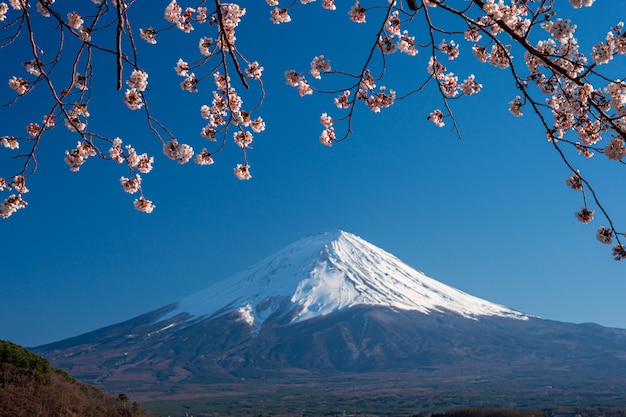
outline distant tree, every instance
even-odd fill
[[[124,410],[128,410],[129,397],[124,393],[120,393],[118,396],[118,398],[121,403],[121,408]]]
[[[265,129],[264,119],[258,115],[266,93],[263,82],[263,66],[250,55],[262,55],[262,51],[240,51],[236,36],[240,23],[260,16],[246,16],[246,9],[236,2],[195,0],[189,7],[180,5],[174,0],[164,5],[164,24],[137,28],[134,20],[155,3],[144,0],[93,0],[89,2],[56,2],[52,0],[13,0],[0,4],[0,46],[5,66],[11,63],[13,48],[26,48],[30,57],[23,62],[23,70],[7,80],[13,95],[3,97],[3,117],[23,120],[24,132],[5,132],[1,139],[6,150],[0,157],[21,160],[14,172],[1,173],[0,189],[9,191],[0,206],[0,216],[8,217],[26,205],[27,179],[36,172],[40,144],[50,131],[62,124],[75,137],[64,158],[71,171],[78,171],[88,158],[96,156],[128,167],[127,174],[119,179],[125,192],[139,195],[133,202],[136,209],[150,214],[155,205],[143,195],[143,175],[150,172],[155,158],[117,137],[109,137],[89,127],[90,119],[107,115],[90,115],[89,106],[100,74],[111,72],[98,66],[105,61],[113,62],[120,105],[141,114],[165,155],[181,164],[191,161],[208,166],[231,139],[241,151],[241,162],[234,167],[234,174],[243,181],[252,178],[248,156],[254,136]],[[369,24],[373,36],[362,40],[370,43],[368,51],[353,68],[335,69],[324,55],[315,56],[306,70],[286,69],[286,82],[302,96],[320,92],[331,95],[329,112],[313,116],[321,121],[320,143],[329,146],[350,136],[353,129],[353,115],[361,103],[376,113],[434,85],[439,97],[429,115],[420,116],[441,127],[447,123],[461,136],[452,108],[453,100],[479,93],[485,80],[473,74],[456,75],[448,67],[465,70],[454,63],[462,48],[472,52],[478,61],[503,70],[502,74],[519,92],[507,105],[514,116],[532,112],[570,174],[565,183],[581,193],[581,209],[574,213],[580,222],[590,223],[598,209],[606,223],[598,229],[597,240],[613,245],[613,255],[618,261],[626,256],[618,229],[580,166],[595,154],[604,154],[610,164],[622,164],[626,149],[626,82],[622,81],[624,60],[615,57],[626,54],[626,37],[622,23],[617,22],[603,39],[597,39],[590,51],[582,50],[576,37],[577,24],[556,15],[556,0],[355,0],[349,5],[342,1],[347,24]],[[173,62],[181,89],[191,92],[208,91],[211,102],[198,110],[206,121],[197,127],[206,143],[199,152],[178,140],[175,133],[159,121],[149,106],[148,74],[136,44],[141,40],[158,48],[158,40],[171,30],[200,34],[191,37],[188,45],[181,45],[181,54],[198,58]],[[413,56],[422,78],[396,85],[387,85],[386,69],[398,61],[392,59],[393,53]],[[292,9],[316,0],[267,0],[268,16],[275,25],[290,22]],[[17,104],[26,96],[36,94],[44,114],[20,111]],[[255,88],[259,98],[255,104],[244,106],[239,90]],[[607,14],[621,10],[622,0],[608,0],[599,5]],[[568,0],[572,8],[591,7],[595,0]],[[334,0],[319,0],[322,9],[337,10]],[[40,46],[54,38],[52,50]],[[596,25],[592,20],[577,23]]]

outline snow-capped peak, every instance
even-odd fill
[[[398,258],[352,234],[341,231],[336,231],[308,236],[293,243],[275,254],[232,277],[217,283],[178,302],[177,308],[166,316],[171,317],[184,312],[193,317],[211,317],[238,311],[244,321],[259,328],[268,317],[287,305],[292,321],[301,321],[339,311],[355,305],[369,305],[384,306],[401,310],[416,310],[424,313],[439,312],[451,312],[470,318],[478,318],[482,316],[496,316],[524,319],[529,318],[521,313],[470,295],[430,278],[402,262]]]

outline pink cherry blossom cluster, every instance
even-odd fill
[[[626,35],[621,22],[615,25],[601,41],[596,43],[587,54],[582,51],[575,36],[577,27],[570,19],[558,17],[552,2],[531,2],[524,0],[472,0],[462,9],[450,2],[434,0],[420,2],[406,1],[409,11],[404,9],[404,2],[389,2],[388,6],[366,6],[358,0],[347,10],[350,22],[361,24],[377,20],[376,27],[381,27],[375,47],[384,55],[400,51],[416,57],[420,50],[427,51],[427,80],[415,89],[402,95],[402,99],[422,90],[427,85],[435,83],[446,110],[435,109],[425,118],[439,127],[445,126],[444,120],[450,118],[455,131],[460,135],[449,101],[478,93],[483,87],[472,73],[462,81],[442,64],[442,59],[456,62],[463,48],[455,34],[462,33],[462,40],[467,41],[473,54],[479,62],[507,70],[520,93],[507,103],[512,116],[523,117],[525,108],[535,115],[546,128],[546,136],[563,159],[568,169],[573,170],[564,146],[572,145],[572,150],[588,159],[601,152],[610,160],[623,161],[626,154],[626,83],[599,72],[602,65],[610,63],[616,55],[626,55]],[[355,103],[362,100],[372,110],[377,112],[399,100],[396,91],[382,87],[376,92],[376,84],[382,83],[389,59],[382,58],[380,76],[372,76],[373,60],[371,54],[356,68],[363,68],[360,73],[341,69],[332,74],[351,74],[345,88],[329,90],[337,109],[347,112],[345,116],[332,118],[327,112],[320,117],[323,130],[319,138],[322,145],[331,146],[334,141],[345,139],[352,132],[351,123]],[[312,86],[306,76],[320,80],[322,75],[331,70],[317,71],[320,62],[314,59],[308,72],[289,71],[285,73],[287,84],[297,88],[301,96],[327,91],[318,85]],[[574,214],[584,224],[594,221],[594,210],[588,209],[586,195],[592,195],[595,204],[601,207],[589,183],[576,170],[568,180],[568,186],[583,192],[584,206]],[[430,7],[436,7],[462,19],[467,27],[452,30],[436,25]],[[404,28],[421,18],[428,30],[419,42]],[[619,240],[619,234],[610,222],[609,234],[618,240],[613,255],[621,260],[624,249]],[[594,0],[569,0],[570,5],[576,8],[592,6]],[[337,121],[347,121],[347,133],[339,137],[337,132]],[[601,213],[608,219],[608,215],[602,208]],[[267,2],[277,7],[279,2]],[[358,84],[349,82],[356,77]]]
[[[75,172],[79,170],[88,157],[97,155],[93,147],[90,143],[86,143],[78,142],[77,147],[70,151],[66,151],[66,156],[64,160],[69,166],[71,171]]]
[[[210,16],[206,8],[191,9],[187,8],[185,12],[174,0],[167,6],[165,14],[166,20],[175,24],[180,29],[188,33],[193,30],[192,21],[202,24],[208,20],[209,26],[217,26],[217,33],[213,36],[201,36],[198,45],[200,54],[206,58],[199,61],[201,63],[191,65],[181,57],[174,67],[176,74],[184,78],[180,85],[181,89],[194,93],[199,92],[200,80],[206,77],[196,76],[195,72],[203,65],[208,66],[209,58],[215,57],[219,65],[210,69],[216,86],[212,93],[213,99],[211,105],[202,105],[200,111],[203,119],[208,120],[208,124],[201,129],[200,136],[216,143],[220,134],[222,138],[222,146],[229,130],[234,127],[233,138],[236,144],[242,149],[245,165],[238,164],[234,171],[236,177],[240,179],[251,179],[246,153],[253,139],[253,133],[259,133],[265,130],[265,123],[261,117],[253,119],[250,112],[242,109],[243,102],[229,76],[229,70],[226,66],[224,57],[228,55],[235,61],[236,71],[245,87],[248,87],[247,78],[261,83],[263,68],[257,61],[249,62],[238,53],[233,53],[236,49],[236,29],[247,10],[234,3],[221,3]],[[170,158],[185,163],[193,158],[194,152],[190,145],[180,144],[173,138],[163,146],[164,153]],[[195,155],[194,162],[200,165],[210,165],[214,163],[213,154],[204,147],[201,152]],[[143,37],[150,43],[154,43],[157,30],[151,27]],[[245,61],[246,67],[240,66],[240,59]]]
[[[55,0],[38,0],[36,10],[44,18],[56,20],[59,29],[68,31],[77,43],[63,42],[52,61],[40,59],[45,51],[33,42],[44,35],[34,23],[27,3],[22,0],[11,0],[7,4],[0,1],[0,22],[6,22],[0,28],[11,28],[19,20],[28,21],[32,55],[22,65],[27,74],[16,74],[7,81],[16,96],[8,105],[35,90],[49,93],[52,104],[40,123],[26,122],[26,137],[12,136],[0,136],[1,147],[8,150],[20,149],[20,144],[29,146],[20,157],[25,161],[21,172],[0,181],[0,191],[18,190],[18,194],[7,197],[0,213],[6,218],[27,204],[21,196],[26,192],[25,180],[36,171],[35,154],[39,142],[61,119],[71,133],[78,135],[77,147],[65,151],[64,161],[72,171],[79,171],[88,158],[98,156],[127,166],[130,174],[119,178],[123,191],[141,194],[133,203],[137,210],[147,213],[153,212],[155,205],[143,195],[141,174],[150,173],[155,159],[146,153],[138,154],[131,145],[123,144],[120,138],[109,139],[88,127],[90,91],[96,71],[91,70],[92,57],[95,53],[110,54],[118,64],[118,91],[124,83],[122,77],[127,74],[121,101],[131,110],[145,113],[150,128],[160,141],[164,155],[182,165],[192,160],[199,165],[212,165],[215,154],[223,148],[227,137],[231,136],[242,152],[244,163],[238,164],[234,170],[236,178],[246,180],[251,178],[247,152],[252,149],[253,135],[266,130],[263,118],[251,115],[262,104],[265,91],[262,83],[263,67],[256,61],[248,60],[236,45],[236,30],[247,10],[236,3],[216,1],[213,11],[203,5],[187,7],[174,0],[166,5],[163,15],[166,26],[160,28],[156,25],[137,29],[138,36],[150,45],[155,45],[161,33],[173,28],[187,34],[201,32],[196,40],[201,59],[190,61],[180,58],[174,67],[181,89],[193,93],[201,92],[201,80],[213,75],[217,88],[212,92],[213,103],[201,107],[201,115],[210,122],[201,129],[201,136],[212,142],[219,142],[212,151],[204,147],[196,153],[191,145],[179,142],[171,131],[160,123],[148,109],[148,71],[139,65],[137,50],[132,36],[135,29],[131,24],[131,9],[141,13],[135,3],[116,0],[91,0],[93,6],[73,5],[77,9],[61,12],[63,5],[55,4]],[[253,111],[243,109],[243,101],[237,92],[235,83],[231,82],[231,73],[246,89],[253,80],[259,85],[260,99]],[[56,87],[60,82],[53,77],[52,71],[73,46],[75,54],[71,82],[64,87]],[[116,30],[111,38],[118,36],[118,49],[111,49],[106,43],[96,44],[92,38],[93,30]],[[22,34],[18,30],[13,38],[8,37],[0,49],[11,46]],[[328,70],[321,56],[315,69],[321,73]],[[120,49],[127,42],[133,48],[131,53]],[[77,71],[82,61],[90,63],[82,72]],[[111,145],[107,153],[101,151],[102,143]],[[323,7],[333,9],[332,1],[325,1]],[[231,62],[235,65],[227,67],[226,62]]]
[[[120,102],[146,119],[165,156],[183,165],[191,160],[200,165],[213,165],[215,156],[231,139],[244,159],[232,169],[236,179],[251,179],[248,157],[257,134],[265,130],[265,121],[255,113],[264,101],[263,66],[239,49],[236,33],[247,12],[236,2],[201,2],[190,7],[173,0],[164,7],[162,24],[135,29],[131,20],[141,1],[95,0],[82,4],[60,5],[53,0],[36,1],[37,20],[32,17],[29,3],[23,0],[0,1],[0,27],[8,34],[0,49],[9,49],[24,37],[29,46],[21,71],[8,78],[8,90],[13,97],[1,108],[10,109],[13,103],[36,91],[51,101],[41,121],[25,120],[23,135],[1,135],[2,152],[14,156],[18,148],[25,166],[0,181],[0,191],[12,191],[0,208],[0,214],[6,218],[25,205],[26,179],[36,171],[36,152],[40,141],[59,124],[78,137],[74,148],[65,151],[65,161],[72,171],[78,171],[88,158],[95,156],[125,165],[130,172],[119,179],[124,192],[141,195],[133,202],[136,209],[150,214],[155,206],[143,196],[143,176],[151,171],[155,158],[91,130],[89,108],[96,72],[92,67],[96,54],[104,54],[115,61]],[[608,163],[623,162],[626,155],[626,82],[616,78],[610,65],[626,53],[626,35],[621,21],[583,51],[576,37],[579,26],[556,9],[556,2],[521,0],[469,0],[461,5],[449,0],[354,0],[337,6],[333,0],[321,0],[316,3],[329,12],[343,6],[345,20],[372,29],[370,51],[352,68],[332,68],[330,60],[323,54],[315,55],[303,72],[293,69],[284,72],[287,85],[294,87],[302,97],[320,93],[329,94],[338,114],[323,113],[319,119],[323,129],[318,140],[327,147],[350,136],[356,103],[361,102],[375,113],[430,88],[440,101],[425,118],[440,128],[448,122],[460,137],[452,103],[482,91],[481,76],[467,73],[460,58],[466,46],[478,62],[502,69],[502,77],[510,77],[517,90],[514,98],[505,98],[510,113],[517,118],[532,113],[544,127],[551,149],[556,150],[570,173],[566,185],[582,193],[583,205],[574,215],[581,223],[591,223],[600,212],[610,223],[596,234],[603,243],[614,243],[613,256],[622,260],[626,252],[617,231],[587,179],[574,167],[573,157],[581,161],[603,153]],[[208,88],[208,102],[199,109],[204,126],[199,128],[201,138],[208,146],[196,153],[190,143],[180,143],[172,131],[160,123],[149,109],[148,66],[142,62],[134,41],[135,32],[149,45],[157,45],[157,38],[171,29],[190,35],[196,57],[180,57],[171,76],[184,92],[203,94],[206,80],[214,79],[215,87]],[[278,25],[292,21],[291,10],[316,0],[267,0],[270,21]],[[67,38],[51,55],[36,43],[42,36],[38,23],[49,19]],[[416,78],[390,86],[387,68],[393,65],[406,66],[416,62]],[[246,108],[239,92],[253,84],[258,87],[258,104]],[[591,7],[595,0],[568,0],[572,8]],[[54,68],[72,67],[70,77],[57,78]],[[106,33],[118,40],[116,48],[101,41]]]
[[[4,190],[17,192],[17,194],[12,194],[5,198],[0,207],[0,217],[7,218],[20,209],[26,207],[27,203],[21,195],[29,192],[25,185],[25,178],[21,175],[15,175],[12,180],[7,182],[4,178],[0,178],[0,191]]]

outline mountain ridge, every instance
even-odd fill
[[[526,320],[527,315],[497,304],[480,299],[436,281],[411,267],[389,253],[354,235],[341,230],[307,236],[289,245],[238,274],[178,301],[178,307],[162,319],[167,319],[181,313],[186,313],[193,317],[208,317],[239,310],[242,317],[252,325],[261,326],[267,318],[283,307],[284,298],[289,297],[293,308],[288,311],[294,314],[290,321],[295,322],[342,310],[358,304],[382,305],[403,310],[414,310],[426,313],[446,310],[468,317],[491,316],[503,316]]]

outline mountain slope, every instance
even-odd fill
[[[142,409],[138,403],[129,404],[127,395],[123,394],[116,399],[106,394],[94,387],[77,381],[64,371],[52,368],[46,360],[22,347],[0,339],[0,399],[0,416],[22,417],[31,416],[60,416],[75,417],[88,415],[95,417],[147,417],[153,415]]]
[[[290,245],[268,258],[232,277],[180,301],[177,306],[165,319],[184,312],[192,317],[213,317],[237,310],[250,325],[260,326],[269,317],[279,312],[285,315],[290,312],[289,322],[297,322],[339,311],[359,304],[391,307],[395,309],[419,311],[425,313],[449,311],[466,317],[497,316],[527,319],[525,315],[507,308],[475,297],[441,283],[410,267],[392,255],[352,234],[340,231],[308,236]]]

